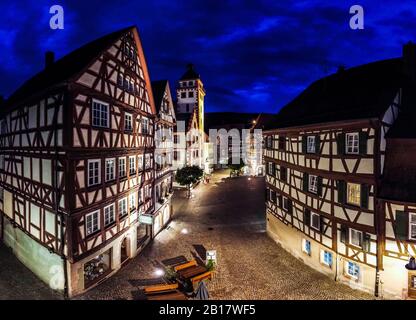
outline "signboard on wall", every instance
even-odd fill
[[[209,262],[207,261],[211,260],[217,264],[217,251],[215,250],[207,250],[206,255],[206,261]]]
[[[153,223],[153,216],[149,215],[143,215],[143,214],[139,216],[139,221],[141,224],[152,225]]]

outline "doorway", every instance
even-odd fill
[[[123,239],[121,246],[121,265],[129,259],[129,253],[128,255],[129,249],[129,244],[130,246],[129,239],[127,237]]]

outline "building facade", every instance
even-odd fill
[[[168,81],[158,81],[152,83],[153,92],[157,114],[156,120],[155,151],[155,182],[154,186],[155,200],[155,212],[152,218],[153,222],[153,237],[157,235],[169,222],[172,218],[173,210],[171,199],[173,194],[174,173],[173,168],[173,140],[176,118]]]
[[[47,54],[46,69],[28,81],[7,100],[1,114],[0,151],[0,185],[1,239],[25,265],[52,288],[64,292],[69,296],[77,295],[95,286],[120,269],[123,264],[141,251],[155,233],[150,222],[144,218],[155,213],[155,172],[155,155],[154,128],[157,114],[147,67],[138,32],[134,26],[111,34],[90,43],[55,62],[51,54]]]
[[[413,272],[405,267],[411,257],[415,255],[413,218],[416,200],[397,179],[390,181],[393,171],[397,172],[399,156],[395,154],[404,143],[401,135],[400,117],[415,120],[415,116],[406,116],[415,105],[409,102],[415,90],[416,62],[415,45],[405,45],[403,58],[382,61],[347,70],[342,69],[337,73],[315,82],[293,101],[284,107],[268,127],[264,135],[265,145],[267,227],[268,234],[283,247],[308,265],[353,288],[364,290],[381,297],[405,298],[411,296],[416,284]],[[414,164],[403,163],[403,170],[414,170]],[[398,135],[388,137],[390,133],[399,131]],[[414,180],[414,175],[406,181]]]

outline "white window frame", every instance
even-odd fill
[[[93,159],[95,160],[88,160],[88,172],[87,176],[88,180],[87,182],[89,187],[99,185],[101,182],[101,160],[97,159]],[[93,164],[98,164],[98,168],[93,168],[95,169],[91,170],[90,165]],[[98,174],[93,176],[91,176],[92,171],[94,171],[97,170],[98,170]],[[91,183],[91,178],[95,179],[93,183]]]
[[[320,215],[314,212],[311,212],[310,225],[310,227],[318,231],[320,231],[321,225],[321,220]],[[318,220],[318,226],[315,226],[314,223],[314,217],[317,217],[318,218],[317,222]]]
[[[130,175],[134,175],[138,172],[137,171],[136,156],[130,156],[129,159],[129,173]],[[132,170],[134,167],[134,173]]]
[[[105,160],[105,181],[107,182],[115,180],[115,158],[110,158]],[[112,163],[113,164],[109,166],[110,163]]]
[[[359,154],[359,133],[357,132],[353,132],[355,133],[346,133],[345,138],[345,150],[346,154],[355,154],[353,155]]]
[[[145,118],[142,118],[142,134],[149,134],[149,119]]]
[[[97,209],[97,211],[95,211],[85,215],[85,228],[86,236],[92,235],[93,234],[100,230],[100,213]],[[89,228],[88,224],[91,224],[91,228]],[[94,222],[96,222],[95,228],[94,226]],[[91,218],[92,220],[89,219]]]
[[[318,176],[314,175],[309,175],[308,180],[308,191],[312,193],[317,194],[318,192]]]
[[[282,197],[282,209],[287,212],[289,211],[289,199],[286,197]]]
[[[349,243],[354,246],[361,248],[363,247],[363,232],[355,229],[350,228],[349,231]],[[353,234],[359,235],[358,236],[359,243],[354,243],[353,240]]]
[[[149,199],[150,197],[151,199],[151,192],[149,184],[148,186],[147,184],[144,188],[144,199],[145,201]]]
[[[135,193],[131,193],[129,196],[129,208],[130,212],[132,212],[136,210],[137,208],[137,198]]]
[[[119,200],[118,203],[118,211],[119,217],[124,217],[128,215],[128,198],[126,197],[124,198]],[[122,212],[123,210],[121,209],[124,209],[125,213],[123,215]]]
[[[148,153],[146,154],[145,155],[145,168],[146,170],[151,168],[152,166],[151,161],[152,163],[151,159],[151,155]]]
[[[316,136],[307,136],[307,153],[316,153]]]
[[[121,157],[123,158],[119,158],[119,176],[122,177],[126,177],[127,175],[127,169],[126,165],[127,165],[126,157]]]
[[[330,268],[332,268],[332,266],[334,262],[334,258],[332,253],[326,250],[321,250],[321,263],[326,266]],[[328,263],[325,259],[327,253],[330,257],[331,255],[331,263]]]
[[[359,279],[360,273],[360,266],[356,263],[351,261],[347,261],[345,266],[346,272],[346,274],[350,277],[354,279]]]
[[[416,237],[412,237],[412,226],[415,226],[416,228],[416,213],[411,212],[410,214],[409,212],[409,233],[408,231],[409,236],[409,240],[416,240]],[[412,222],[412,218],[414,217],[414,222]]]
[[[115,207],[114,203],[108,206],[104,207],[104,222],[105,226],[108,226],[112,224],[116,221],[115,216]],[[110,215],[111,213],[111,217]]]
[[[302,252],[310,256],[311,256],[312,250],[311,245],[311,241],[307,239],[302,239]],[[309,251],[308,253],[307,247],[307,243],[309,243]]]
[[[361,206],[361,185],[356,183],[352,183],[348,182],[347,184],[346,191],[346,200],[347,204],[355,206]],[[357,202],[350,201],[350,188],[353,186],[357,186],[359,187],[359,191],[358,193],[359,197]]]
[[[133,115],[130,113],[125,113],[124,117],[125,123],[125,131],[133,131]]]
[[[143,155],[138,155],[138,163],[137,168],[138,166],[139,171],[142,171],[144,167],[143,160]]]
[[[95,99],[93,99],[92,102],[92,107],[91,111],[92,119],[92,126],[97,127],[105,128],[109,128],[109,126],[110,120],[109,122],[110,115],[109,104]]]

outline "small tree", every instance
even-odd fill
[[[197,166],[187,166],[177,170],[175,180],[182,186],[187,186],[188,192],[188,198],[192,197],[191,196],[191,186],[202,178],[203,174],[203,170]]]
[[[244,161],[240,158],[238,163],[233,163],[233,158],[230,157],[228,161],[228,167],[231,171],[231,175],[235,173],[236,173],[238,177],[240,175],[242,170],[245,166],[245,165]]]

